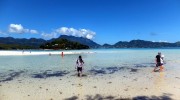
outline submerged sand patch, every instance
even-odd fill
[[[0,83],[0,99],[5,100],[60,100],[58,99],[65,100],[82,100],[80,99],[87,100],[142,100],[140,99],[147,100],[176,100],[180,99],[180,88],[179,83],[180,85],[180,79],[176,78],[178,77],[176,73],[172,74],[171,72],[167,70],[163,72],[153,72],[151,67],[134,68],[114,67],[110,67],[106,68],[98,68],[98,71],[94,70],[89,70],[84,73],[85,77],[77,77],[76,72],[59,71],[55,71],[47,70],[43,72],[39,73],[39,75],[43,74],[46,77],[31,77],[27,76],[23,77],[17,77],[10,81],[5,81]],[[103,69],[103,73],[101,72]],[[46,74],[43,73],[46,72]]]

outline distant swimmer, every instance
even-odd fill
[[[76,67],[78,74],[79,77],[82,76],[82,71],[84,63],[84,61],[83,61],[81,56],[80,55],[76,62]]]
[[[22,52],[23,54],[24,52],[24,48]]]
[[[64,53],[62,52],[61,51],[61,56],[64,57]]]
[[[165,68],[163,67],[164,61],[164,55],[161,55],[161,52],[158,52],[158,56],[157,54],[155,60],[156,58],[156,65],[154,69],[154,72],[157,71],[158,68],[158,72],[160,70],[161,71]],[[159,68],[160,68],[160,69],[159,70]]]

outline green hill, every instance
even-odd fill
[[[28,46],[16,44],[0,44],[0,50],[11,50],[16,49],[14,50],[21,49],[37,49],[31,46]]]
[[[64,49],[68,50],[75,49],[89,49],[89,46],[81,44],[77,42],[73,42],[66,39],[57,39],[51,42],[45,43],[45,44],[40,46],[41,49],[53,49],[57,50],[58,49]]]

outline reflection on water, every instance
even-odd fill
[[[153,77],[154,81],[155,91],[156,89],[158,93],[159,92],[164,88],[165,88],[165,73],[163,72],[156,72],[158,73],[154,73],[154,79]]]
[[[79,89],[77,91],[79,99],[83,98],[85,90],[86,91],[88,91],[84,89],[84,84],[80,78],[77,80],[78,87],[80,87],[76,89]]]

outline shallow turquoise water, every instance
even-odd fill
[[[82,53],[81,55],[85,63],[84,67],[85,71],[87,71],[93,69],[103,68],[112,67],[128,67],[133,68],[138,66],[139,67],[151,67],[153,68],[155,61],[155,56],[156,56],[158,52],[163,52],[161,53],[165,55],[165,60],[168,66],[172,66],[177,67],[179,68],[180,60],[180,49],[93,49],[89,50],[71,50],[71,52],[75,52],[79,51],[86,52],[95,52],[93,53]],[[50,55],[52,56],[47,55],[43,55],[23,56],[0,56],[0,74],[2,77],[4,73],[9,73],[13,71],[17,72],[22,70],[28,73],[28,74],[37,73],[43,71],[49,70],[56,71],[64,71],[73,72],[75,69],[75,64],[77,57],[78,59],[79,54],[68,54],[63,57],[59,55]],[[44,51],[30,51],[33,52],[44,52]],[[45,52],[49,52],[50,51],[46,51]]]

